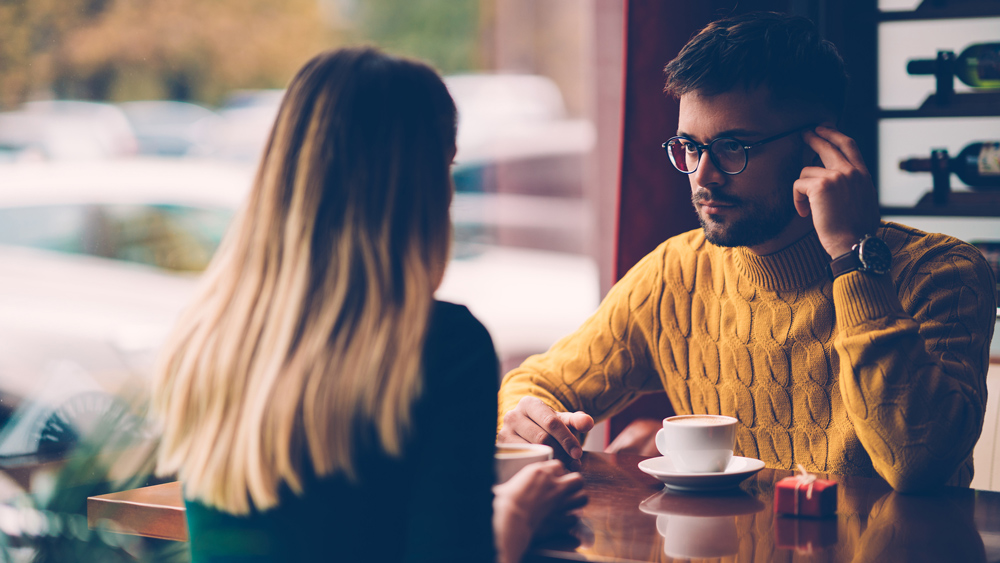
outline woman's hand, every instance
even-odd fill
[[[494,487],[494,513],[493,518],[495,538],[499,563],[515,563],[520,561],[532,539],[541,531],[555,524],[567,525],[569,512],[586,504],[587,499],[582,490],[584,483],[580,473],[569,473],[557,459],[528,465],[504,483]]]

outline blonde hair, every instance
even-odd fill
[[[204,275],[198,296],[182,316],[163,349],[154,382],[153,409],[164,423],[157,473],[179,475],[188,497],[236,515],[277,505],[283,483],[297,494],[302,494],[304,462],[320,477],[341,472],[355,480],[355,440],[362,425],[374,427],[384,452],[399,456],[411,416],[411,406],[420,392],[422,349],[435,289],[447,264],[451,187],[448,167],[455,140],[455,107],[442,81],[430,67],[367,48],[322,53],[303,66],[287,89],[248,199]]]

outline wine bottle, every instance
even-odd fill
[[[945,75],[949,78],[953,75],[967,85],[979,89],[1000,89],[1000,43],[981,43],[968,46],[957,58],[952,51],[939,51],[937,59],[931,60],[910,60],[907,65],[907,72],[912,75]]]
[[[1000,141],[973,142],[968,145],[954,158],[949,158],[947,151],[942,149],[937,149],[932,152],[931,158],[912,158],[899,162],[900,169],[912,172],[952,172],[961,180],[972,188],[1000,188]]]

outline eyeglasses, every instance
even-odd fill
[[[685,174],[692,174],[697,170],[703,151],[708,150],[709,157],[717,169],[728,175],[737,175],[744,171],[748,162],[748,150],[763,145],[787,136],[799,131],[813,127],[815,125],[807,125],[746,145],[737,139],[722,137],[713,140],[707,144],[700,144],[684,136],[674,136],[662,145],[676,169]]]

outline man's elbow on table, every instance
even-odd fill
[[[897,464],[879,472],[895,491],[906,494],[915,494],[927,492],[946,486],[968,487],[971,483],[972,473],[972,466],[971,459],[964,460],[955,466],[940,457],[920,463]]]

